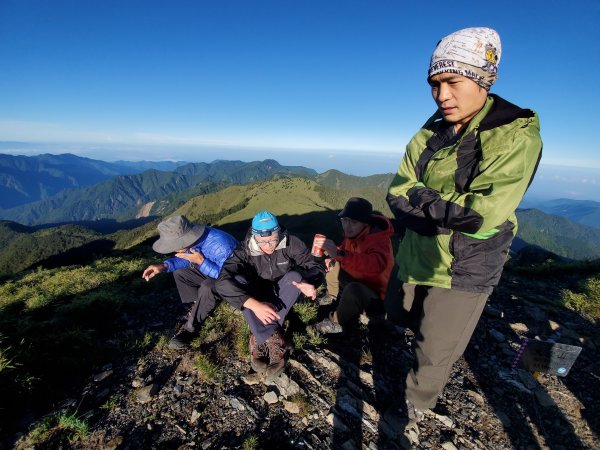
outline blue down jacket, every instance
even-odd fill
[[[198,267],[201,273],[211,278],[216,279],[219,275],[224,262],[232,253],[239,243],[234,237],[223,231],[206,226],[203,234],[200,238],[186,253],[191,253],[190,249],[194,249],[204,255],[205,259],[202,264]],[[164,261],[168,272],[172,272],[179,269],[197,265],[181,258],[173,257]]]

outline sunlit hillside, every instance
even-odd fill
[[[260,210],[266,209],[282,217],[282,223],[295,233],[306,239],[312,234],[329,230],[337,231],[336,216],[350,196],[363,196],[373,203],[374,209],[384,212],[387,216],[391,214],[384,199],[384,190],[377,188],[358,188],[354,190],[338,190],[321,186],[313,180],[302,178],[287,178],[240,186],[231,186],[215,193],[195,197],[176,210],[174,214],[182,214],[195,221],[224,227],[240,237],[250,225],[251,218]]]

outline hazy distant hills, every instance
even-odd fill
[[[600,258],[600,230],[574,222],[564,217],[547,214],[536,209],[517,210],[519,225],[517,237],[529,245],[536,245],[564,257],[576,259],[593,259]],[[513,244],[513,249],[518,251],[519,245]]]
[[[45,261],[44,267],[49,267],[85,261],[105,251],[109,251],[114,247],[114,243],[104,239],[101,235],[84,227],[73,225],[67,225],[38,230],[11,222],[5,221],[0,221],[0,275],[13,274]]]
[[[17,156],[0,154],[0,209],[6,209],[37,201],[46,199],[66,189],[73,188],[81,188],[93,185],[120,175],[135,174],[149,169],[172,170],[178,167],[182,163],[170,162],[150,162],[146,161],[134,162],[121,161],[112,163],[66,154],[57,155],[47,154],[32,156]]]
[[[116,176],[97,184],[80,189],[64,190],[46,199],[6,210],[0,212],[0,217],[28,225],[69,222],[107,218],[127,219],[132,218],[143,205],[192,189],[194,194],[210,192],[220,186],[237,183],[242,184],[261,180],[277,175],[289,175],[316,176],[316,171],[302,167],[285,167],[273,160],[246,163],[239,161],[217,161],[213,163],[192,163],[179,167],[174,172],[166,172],[155,170],[149,170],[139,174]]]
[[[536,204],[535,207],[546,213],[566,217],[575,222],[600,229],[600,202],[588,200],[557,199]]]
[[[162,171],[174,171],[179,167],[189,163],[184,161],[124,161],[121,160],[111,163],[123,167],[127,167],[132,169],[132,173],[140,173],[146,170],[154,169]]]
[[[349,175],[336,170],[329,170],[319,175],[314,179],[321,185],[337,189],[353,189],[365,187],[373,187],[387,190],[394,176],[392,173],[386,174],[380,174],[363,177]]]

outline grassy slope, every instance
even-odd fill
[[[323,233],[336,239],[340,238],[337,214],[349,197],[360,195],[370,200],[376,208],[389,216],[390,212],[384,200],[384,191],[378,188],[363,188],[341,191],[321,186],[312,180],[301,178],[288,178],[240,186],[231,186],[221,191],[194,198],[175,211],[174,214],[182,214],[194,221],[218,226],[240,238],[244,235],[250,224],[252,217],[259,211],[265,209],[271,211],[280,218],[281,223],[308,243],[314,233]]]
[[[219,192],[205,195],[194,198],[178,209],[175,213],[184,215],[193,220],[199,220],[210,215],[215,211],[235,210],[216,221],[215,225],[219,225],[241,221],[248,221],[260,210],[267,209],[277,215],[296,215],[316,211],[323,211],[334,207],[322,200],[315,189],[317,185],[314,181],[301,178],[290,178],[264,182],[241,186],[231,186]]]

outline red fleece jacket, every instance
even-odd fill
[[[371,224],[366,227],[357,237],[350,239],[345,237],[338,249],[345,252],[345,256],[339,256],[335,259],[341,264],[341,268],[355,279],[365,284],[379,294],[381,299],[384,299],[389,279],[394,263],[394,257],[390,237],[395,232],[389,219],[384,216],[373,215]]]

